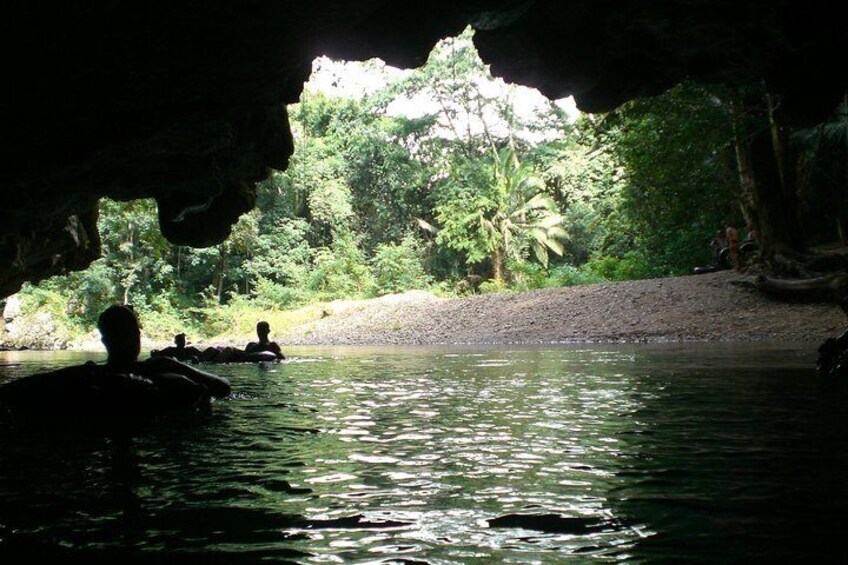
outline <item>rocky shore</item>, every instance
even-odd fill
[[[757,341],[806,342],[816,343],[841,332],[846,325],[845,314],[832,304],[792,304],[773,301],[754,290],[737,273],[726,271],[709,274],[542,290],[525,293],[476,296],[458,299],[442,299],[420,290],[368,300],[329,303],[321,319],[300,326],[283,335],[278,332],[275,339],[287,345],[474,344],[604,342]]]
[[[728,271],[708,274],[542,290],[524,293],[479,295],[465,298],[439,298],[428,292],[414,291],[367,300],[337,301],[304,309],[305,315],[295,317],[304,321],[284,329],[272,323],[272,338],[283,346],[318,345],[527,344],[573,343],[724,341],[745,342],[807,342],[814,346],[842,332],[848,322],[840,308],[831,304],[797,304],[773,301],[752,288],[741,275]],[[27,331],[7,346],[23,345],[37,349],[68,348],[99,351],[103,348],[94,328],[84,342],[68,341],[49,319],[30,328],[18,323]],[[201,347],[216,344],[240,347],[255,336],[247,332],[240,341],[220,343],[216,340],[194,344]],[[171,345],[144,340],[143,346],[148,349]]]

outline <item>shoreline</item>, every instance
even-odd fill
[[[730,270],[716,273],[537,290],[519,293],[477,295],[461,298],[440,298],[426,291],[414,291],[362,300],[341,300],[305,307],[299,321],[275,332],[275,321],[271,322],[271,338],[284,348],[296,346],[364,346],[425,345],[458,346],[620,344],[753,343],[776,342],[818,344],[843,332],[846,326],[845,315],[837,305],[821,303],[788,303],[771,300],[746,284],[746,277]],[[256,337],[247,333],[236,337],[231,335],[192,342],[195,347],[224,346],[242,347]],[[31,350],[99,352],[103,347],[93,334],[86,341],[71,344],[65,348]],[[158,349],[172,344],[143,339],[143,350]]]
[[[523,293],[476,296],[444,300],[425,292],[417,291],[362,301],[330,303],[326,316],[274,337],[282,346],[319,345],[561,345],[588,343],[606,344],[619,343],[795,342],[819,343],[842,332],[846,325],[845,315],[835,304],[802,304],[773,301],[744,283],[744,277],[731,271],[708,274],[540,290]]]

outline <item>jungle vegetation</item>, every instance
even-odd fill
[[[727,223],[759,231],[766,261],[780,253],[848,236],[845,203],[848,168],[836,170],[823,163],[847,162],[845,105],[831,122],[815,130],[789,131],[777,125],[767,93],[756,89],[737,90],[682,84],[657,97],[633,101],[608,114],[571,117],[551,101],[530,115],[518,113],[512,99],[515,87],[502,84],[493,96],[494,80],[474,49],[471,30],[440,42],[422,68],[390,76],[380,87],[354,99],[306,88],[299,103],[288,108],[297,146],[287,171],[274,171],[258,187],[258,207],[240,219],[225,243],[204,250],[174,246],[160,236],[152,201],[101,202],[99,219],[104,253],[88,270],[29,285],[23,291],[25,310],[51,309],[81,328],[90,328],[98,313],[110,303],[132,303],[150,322],[145,332],[166,340],[179,330],[208,337],[255,320],[243,312],[285,311],[332,299],[369,297],[415,289],[458,295],[476,292],[506,292],[616,280],[689,274],[695,266],[714,263],[709,241]],[[427,99],[426,111],[412,116],[393,111],[401,101],[407,105]],[[767,178],[768,167],[781,173]]]

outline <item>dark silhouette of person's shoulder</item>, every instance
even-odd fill
[[[170,357],[182,361],[198,361],[202,352],[193,347],[180,348],[171,346],[160,350],[151,351],[150,356],[152,358]]]
[[[279,359],[285,359],[285,355],[284,355],[280,346],[275,342],[270,342],[268,346],[268,350],[274,353],[278,356]]]
[[[245,347],[245,353],[254,353],[269,352],[275,354],[278,359],[285,359],[280,346],[275,342],[260,343],[252,342]]]
[[[166,357],[173,356],[177,354],[179,350],[175,346],[170,346],[159,350],[152,350],[150,354],[151,357]]]

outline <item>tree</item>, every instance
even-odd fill
[[[563,213],[567,234],[563,242],[563,262],[573,266],[581,266],[601,251],[622,254],[631,247],[623,242],[632,237],[631,233],[610,233],[611,220],[620,206],[620,196],[624,172],[622,165],[607,148],[598,146],[594,137],[595,118],[590,115],[584,115],[564,131],[561,139],[537,146],[528,156],[541,172],[548,190]]]
[[[429,276],[425,273],[422,258],[421,243],[408,233],[399,243],[380,244],[371,260],[371,264],[374,275],[375,291],[379,294],[402,292],[410,289],[427,287],[431,281]]]
[[[727,96],[733,113],[733,124],[740,185],[744,197],[743,206],[748,220],[755,223],[763,258],[774,266],[774,259],[778,256],[794,255],[804,250],[805,246],[803,232],[801,228],[797,179],[794,166],[795,156],[787,137],[788,133],[779,123],[775,114],[776,99],[758,88],[728,92]]]
[[[501,283],[505,280],[505,262],[508,257],[522,257],[523,251],[529,247],[538,261],[547,268],[549,251],[562,255],[561,241],[566,235],[562,227],[563,219],[550,195],[546,194],[543,180],[527,166],[520,163],[512,149],[503,149],[490,164],[490,178],[487,184],[470,186],[461,182],[474,177],[460,176],[451,196],[435,209],[440,225],[437,241],[454,249],[466,252],[468,263],[478,263],[486,259],[490,260],[494,280]]]
[[[137,200],[126,202],[119,202],[103,199],[100,204],[101,211],[99,225],[106,267],[118,278],[114,282],[120,293],[120,301],[125,304],[144,304],[153,296],[171,288],[172,284],[170,259],[171,247],[159,232],[155,206],[153,200]]]
[[[733,133],[729,106],[709,91],[695,85],[681,85],[658,97],[633,101],[595,122],[598,145],[608,151],[621,169],[620,192],[614,209],[607,217],[608,241],[599,254],[636,258],[649,266],[645,273],[654,276],[689,273],[694,265],[708,264],[711,260],[708,244],[714,233],[728,222],[741,223],[740,196],[732,153]]]
[[[411,154],[411,138],[418,134],[416,122],[386,116],[378,99],[350,100],[304,90],[300,104],[291,113],[295,125],[297,149],[286,175],[290,188],[306,204],[300,213],[313,225],[312,244],[317,247],[331,245],[333,233],[351,232],[360,236],[365,252],[370,253],[380,244],[399,240],[410,227],[410,219],[429,208],[426,176],[423,164]]]
[[[831,119],[815,127],[799,130],[792,133],[791,140],[797,151],[798,191],[804,207],[802,217],[805,221],[804,231],[812,243],[830,242],[837,239],[844,244],[848,242],[848,96],[847,94]]]

